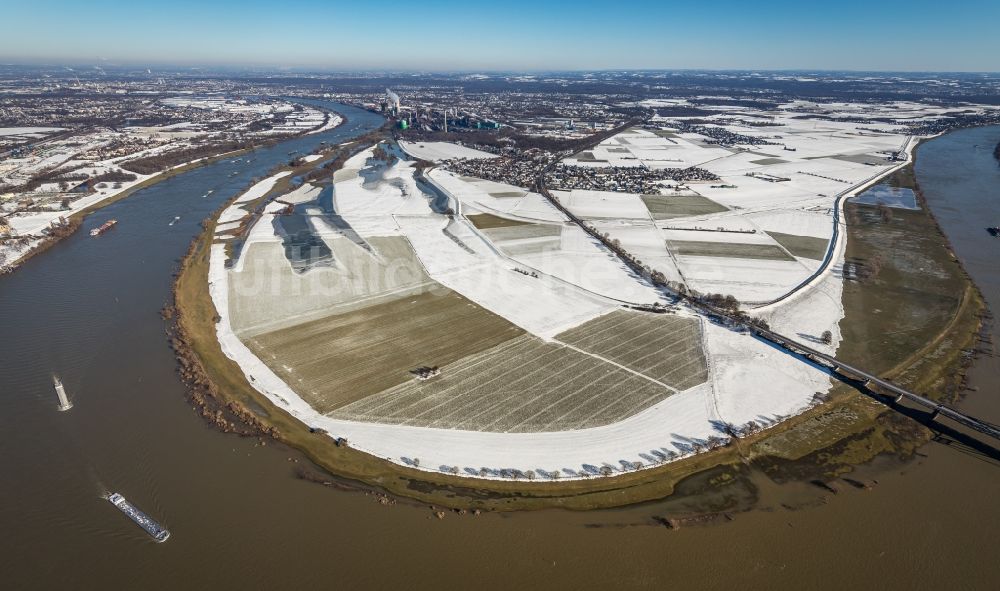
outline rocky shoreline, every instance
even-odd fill
[[[162,316],[167,323],[167,331],[168,341],[178,363],[178,374],[188,390],[188,396],[195,410],[210,424],[224,433],[232,433],[246,437],[269,437],[280,441],[280,431],[274,427],[267,424],[253,412],[231,400],[226,399],[209,377],[200,359],[190,346],[190,341],[179,321],[178,309],[171,304],[162,310]]]

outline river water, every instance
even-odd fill
[[[316,588],[589,588],[681,586],[699,588],[870,588],[877,579],[884,588],[995,588],[1000,576],[994,542],[1000,519],[1000,471],[996,462],[955,444],[930,443],[916,461],[901,466],[882,461],[863,470],[880,483],[870,491],[847,490],[807,509],[789,510],[782,505],[819,497],[806,483],[778,487],[759,477],[760,508],[717,526],[666,530],[651,519],[671,508],[671,501],[594,513],[545,512],[434,517],[428,508],[404,502],[384,507],[365,494],[333,490],[294,478],[294,451],[215,432],[187,405],[158,312],[170,295],[171,272],[205,217],[256,176],[287,159],[289,150],[307,152],[324,140],[335,144],[382,123],[378,117],[349,107],[331,105],[350,119],[344,126],[180,175],[144,190],[89,217],[81,231],[0,280],[0,474],[0,589],[41,589]],[[929,202],[994,309],[1000,309],[1000,267],[995,262],[1000,243],[982,228],[997,222],[1000,174],[991,155],[1000,127],[960,131],[924,144],[919,150],[918,176]],[[1000,419],[1000,360],[986,356],[976,365],[972,382],[981,389],[961,406],[994,422]],[[101,497],[109,491],[121,492],[173,532],[169,542],[157,545]],[[76,406],[58,413],[50,373],[59,372]],[[121,223],[97,240],[87,231],[113,217]]]

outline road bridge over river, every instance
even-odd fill
[[[870,373],[779,334],[760,327],[750,326],[751,332],[793,353],[797,353],[815,363],[825,366],[833,372],[842,376],[862,381],[870,388],[875,386],[896,396],[897,403],[907,400],[931,411],[931,421],[943,416],[995,439],[1000,440],[1000,427],[975,418],[921,395],[915,393]]]

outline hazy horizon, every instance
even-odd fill
[[[433,0],[416,6],[393,0],[374,5],[306,0],[283,10],[258,0],[201,4],[187,0],[167,4],[100,0],[86,4],[44,1],[10,7],[4,12],[9,22],[19,25],[0,38],[0,61],[27,65],[115,63],[130,66],[220,67],[333,71],[503,72],[656,70],[926,72],[1000,72],[1000,36],[994,35],[994,23],[1000,21],[1000,3],[970,0],[949,4],[918,0],[901,9],[898,5],[872,5],[856,0],[816,6],[781,0],[762,6],[727,0],[706,5],[685,1],[666,3],[643,0],[620,6],[588,0],[562,5],[512,0],[499,11],[464,2]]]
[[[45,68],[82,68],[74,72],[80,73],[90,69],[149,69],[153,71],[196,70],[225,72],[230,71],[257,71],[265,73],[344,75],[415,75],[419,74],[436,75],[512,75],[634,73],[730,73],[750,74],[755,73],[778,74],[867,74],[886,75],[890,74],[925,75],[945,74],[954,75],[1000,75],[1000,66],[995,70],[904,70],[833,68],[710,68],[680,67],[645,68],[552,68],[520,69],[502,68],[428,69],[381,67],[359,68],[344,68],[302,65],[251,64],[204,62],[191,62],[108,60],[110,59],[91,60],[68,58],[32,59],[18,59],[0,55],[0,67]]]

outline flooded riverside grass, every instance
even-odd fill
[[[435,588],[471,585],[481,588],[585,588],[662,587],[684,583],[701,588],[766,587],[771,588],[870,587],[875,580],[888,587],[991,588],[1000,575],[992,546],[999,483],[996,460],[943,435],[906,464],[885,456],[850,475],[857,483],[878,483],[868,490],[836,480],[837,494],[803,481],[779,486],[749,467],[719,467],[679,482],[681,496],[616,510],[573,512],[551,510],[511,514],[446,512],[440,521],[428,506],[404,500],[386,507],[375,495],[322,486],[295,478],[296,467],[308,465],[300,455],[272,442],[218,433],[191,411],[164,338],[159,309],[169,298],[172,266],[219,200],[201,200],[206,188],[217,185],[220,200],[245,185],[249,177],[229,180],[222,165],[178,176],[94,214],[80,232],[0,281],[0,316],[6,337],[0,363],[0,422],[7,440],[0,450],[0,465],[11,478],[1,492],[0,521],[5,527],[0,556],[5,589],[94,588],[282,588],[337,583],[348,588]],[[962,260],[995,310],[1000,301],[994,251],[976,239],[984,216],[964,218],[983,195],[1000,195],[995,163],[990,161],[991,178],[971,160],[958,169],[946,160],[969,151],[974,133],[997,140],[1000,130],[964,130],[922,145],[916,167],[923,192]],[[1000,360],[983,356],[969,375],[977,391],[960,406],[987,419],[1000,417]],[[170,542],[157,546],[99,497],[109,489],[119,490],[172,531]],[[49,374],[58,369],[75,407],[59,414]],[[725,512],[714,527],[695,527],[681,518],[704,511]],[[121,221],[115,232],[94,240],[84,232],[113,216]],[[278,158],[250,174],[261,174],[283,159]],[[171,228],[166,225],[178,213],[183,219]],[[966,185],[974,174],[981,187]]]
[[[905,209],[919,209],[916,196],[914,192],[911,188],[903,187],[896,187],[885,184],[879,184],[870,188],[860,195],[851,199],[851,202],[860,204],[871,205],[876,205],[883,204],[890,207]]]

